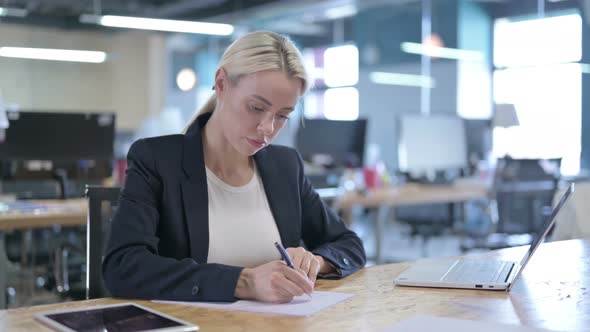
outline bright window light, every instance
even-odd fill
[[[457,112],[460,117],[468,119],[490,119],[492,116],[492,106],[490,102],[492,89],[492,75],[488,65],[484,63],[464,61],[459,61],[457,71],[458,88],[457,91]]]
[[[358,90],[354,87],[346,87],[342,88],[334,88],[326,90],[324,94],[324,116],[330,120],[354,120],[358,119],[359,113],[359,95]]]
[[[500,19],[495,22],[494,31],[495,38],[494,57],[494,63],[496,67],[523,66],[580,61],[582,53],[582,20],[579,14],[512,22],[506,19]]]
[[[54,49],[34,48],[12,47],[0,47],[0,56],[15,58],[21,58],[42,60],[65,61],[95,63],[103,63],[106,59],[106,53],[97,51],[84,51],[76,50]]]
[[[581,79],[581,66],[575,63],[546,66],[508,69],[504,70],[497,70],[494,75],[494,89],[496,102],[514,103],[517,112],[520,125],[508,128],[495,128],[494,133],[494,156],[501,157],[507,154],[514,158],[562,158],[561,170],[563,175],[574,175],[579,173],[581,145],[581,99],[582,94]]]
[[[324,53],[324,78],[325,84],[329,87],[336,87],[349,86],[357,84],[359,76],[359,56],[357,47],[353,45],[345,45],[326,49]]]
[[[508,128],[494,128],[493,154],[498,157],[507,155],[517,158],[562,158],[561,171],[563,175],[574,175],[579,173],[581,145],[581,106],[582,92],[581,79],[584,66],[574,61],[580,61],[582,40],[580,15],[575,14],[554,17],[512,22],[505,19],[496,21],[494,41],[494,63],[498,66],[507,68],[494,71],[494,102],[499,103],[509,103],[515,105],[520,125]]]
[[[226,24],[203,22],[160,19],[133,17],[107,15],[103,16],[87,15],[80,15],[80,22],[84,23],[97,24],[105,26],[123,28],[175,32],[201,34],[216,35],[231,35],[235,29],[232,25]]]

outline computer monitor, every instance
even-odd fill
[[[115,122],[115,113],[74,113],[19,111],[8,111],[7,116],[9,125],[0,141],[0,177],[3,191],[16,194],[20,198],[55,198],[55,187],[47,182],[58,181],[62,198],[81,195],[85,184],[97,183],[112,175],[113,153]]]
[[[398,162],[399,170],[417,176],[432,174],[439,171],[455,171],[463,169],[467,166],[467,146],[463,119],[455,116],[435,115],[427,116],[403,115],[398,118]]]
[[[322,119],[306,119],[297,131],[296,140],[296,146],[303,159],[308,162],[314,163],[320,160],[322,165],[332,168],[355,167],[362,167],[365,145],[365,138],[367,123],[367,119],[359,119],[352,121],[341,121]]]
[[[48,112],[18,111],[7,111],[9,126],[5,131],[4,138],[0,143],[0,160],[43,160],[64,161],[87,160],[104,160],[113,158],[113,148],[115,124],[115,115],[111,113],[70,113]]]

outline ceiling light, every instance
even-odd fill
[[[430,45],[426,45],[418,43],[406,42],[401,43],[401,48],[404,52],[414,54],[424,55],[434,57],[452,59],[458,60],[475,61],[483,61],[484,59],[483,54],[478,51],[467,50],[451,48],[441,47]]]
[[[185,68],[181,70],[180,70],[177,75],[176,80],[177,85],[180,90],[185,92],[190,90],[193,89],[196,83],[197,79],[196,74],[194,70],[190,68]]]
[[[371,72],[369,75],[370,79],[373,83],[391,85],[410,86],[414,87],[435,88],[435,82],[433,78],[428,76],[418,75],[404,74],[384,72]]]
[[[27,10],[22,9],[12,8],[0,7],[0,16],[6,16],[21,17],[25,17],[27,14]]]
[[[20,58],[44,60],[63,61],[98,63],[103,63],[106,59],[106,53],[97,51],[86,51],[74,50],[54,49],[34,48],[12,47],[0,47],[0,56],[15,58]]]
[[[330,8],[326,10],[325,9],[324,15],[326,19],[333,20],[344,18],[356,15],[357,13],[357,9],[355,5],[345,5],[343,6]]]
[[[231,35],[234,30],[234,26],[227,24],[202,22],[160,19],[134,17],[106,15],[104,16],[88,15],[81,15],[79,19],[81,23],[97,24],[103,26],[123,28],[149,30],[187,33],[217,35]]]

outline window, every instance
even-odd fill
[[[498,157],[506,155],[516,158],[562,158],[562,175],[573,175],[579,172],[581,144],[581,105],[582,91],[581,82],[582,68],[580,64],[582,40],[582,21],[580,15],[574,14],[539,19],[519,20],[497,19],[494,29],[494,102],[499,103],[510,103],[515,105],[520,125],[515,127],[494,129],[494,155]]]
[[[358,83],[359,71],[359,57],[357,47],[352,44],[328,48],[310,49],[304,51],[303,55],[310,72],[315,90],[309,92],[304,98],[304,117],[309,118],[324,118],[332,120],[356,120],[359,116],[359,94],[357,88],[353,86]]]

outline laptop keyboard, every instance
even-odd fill
[[[442,279],[442,281],[448,282],[467,283],[479,283],[504,282],[513,265],[513,262],[476,260],[467,260],[465,259],[460,261],[452,267]]]

